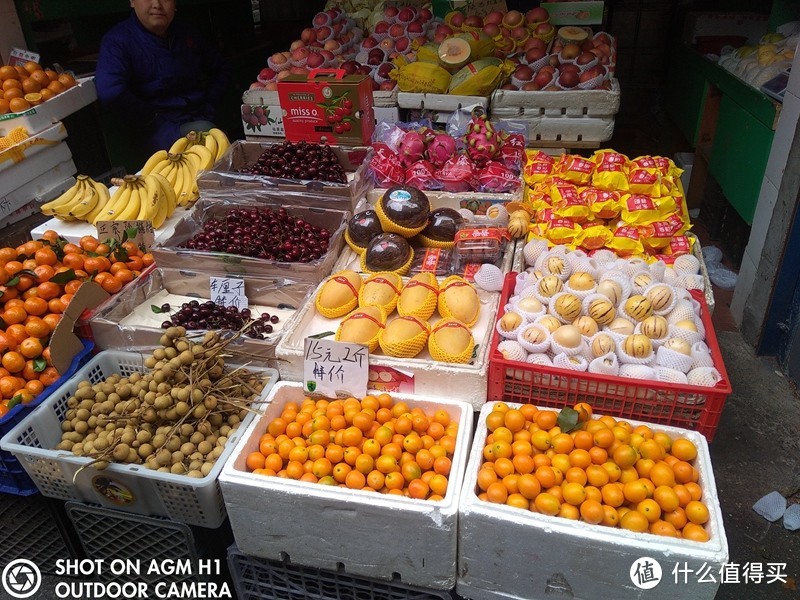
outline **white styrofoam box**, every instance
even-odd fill
[[[683,170],[680,178],[683,190],[687,190],[689,187],[689,183],[691,179],[691,175],[694,162],[694,153],[686,152],[679,152],[675,154],[674,161],[677,167]]]
[[[611,82],[612,90],[581,90],[577,89],[558,91],[541,91],[497,90],[493,93],[491,101],[492,113],[506,117],[534,117],[538,116],[557,117],[605,117],[615,115],[619,110],[621,92],[618,80],[614,78]],[[494,113],[498,109],[506,109],[501,113]]]
[[[496,403],[487,403],[481,411],[473,442],[459,508],[459,546],[457,594],[473,600],[518,599],[544,599],[559,590],[569,589],[569,598],[586,600],[663,599],[686,598],[711,600],[717,592],[718,583],[698,583],[696,573],[705,563],[717,580],[721,568],[728,560],[729,552],[706,438],[700,433],[662,425],[651,425],[653,431],[664,431],[673,438],[684,437],[692,441],[699,451],[695,463],[700,473],[699,483],[703,488],[703,501],[710,511],[710,520],[706,527],[711,540],[704,543],[634,532],[544,515],[479,500],[475,492],[487,431],[485,421]],[[645,592],[634,586],[630,573],[634,560],[649,556],[660,563],[664,575],[658,586]],[[691,568],[688,584],[674,582],[673,568]],[[628,420],[634,427],[642,422]],[[508,403],[513,409],[521,405]]]
[[[422,93],[406,92],[398,92],[398,107],[408,109],[429,110],[439,112],[453,112],[471,106],[479,106],[487,110],[489,104],[489,98],[481,96],[469,96],[445,94]]]
[[[580,117],[514,116],[515,109],[493,109],[492,116],[501,119],[510,119],[524,122],[528,125],[527,138],[527,145],[535,147],[538,142],[603,142],[612,138],[615,122],[615,116],[601,117]]]
[[[278,92],[274,90],[256,89],[250,89],[243,92],[242,101],[243,104],[280,107],[279,97]],[[375,108],[387,108],[396,107],[398,103],[398,88],[396,87],[391,91],[377,90],[373,90],[373,104]]]
[[[4,219],[0,219],[0,229],[18,222],[38,212],[39,211],[40,203],[36,200],[32,200],[32,201],[24,205],[11,213]]]
[[[374,107],[373,110],[376,123],[382,123],[393,124],[400,121],[399,108],[395,106],[393,107]]]
[[[29,187],[37,192],[36,194],[28,195],[31,201],[7,213],[7,206],[12,206],[12,201],[6,202],[6,198],[0,199],[0,228],[17,222],[39,211],[40,204],[53,200],[75,184],[75,178],[70,176],[54,184],[51,182],[53,175],[47,173],[24,187]],[[27,194],[23,191],[18,197],[23,197]],[[37,183],[40,179],[45,183],[41,184]]]
[[[369,367],[382,367],[394,369],[404,374],[413,375],[413,393],[445,398],[458,398],[469,403],[477,410],[486,402],[489,347],[499,302],[499,294],[477,290],[481,305],[479,319],[471,329],[475,343],[478,347],[477,355],[471,364],[438,363],[431,358],[426,346],[416,358],[402,359],[379,354],[370,354]],[[311,299],[299,312],[293,329],[285,334],[276,348],[276,356],[280,362],[278,367],[282,379],[292,381],[302,381],[303,374],[304,341],[307,336],[337,330],[341,319],[328,319],[317,313],[314,300],[324,281],[315,290]],[[433,325],[440,318],[436,311],[429,321]]]
[[[0,441],[0,447],[18,458],[42,495],[65,500],[75,499],[137,514],[169,517],[179,522],[211,528],[219,527],[225,519],[224,505],[217,479],[223,465],[232,452],[233,446],[253,419],[256,413],[249,413],[229,438],[228,444],[207,476],[199,479],[151,470],[138,465],[112,463],[100,472],[91,466],[93,459],[54,449],[61,440],[61,424],[67,409],[67,403],[78,387],[79,382],[85,379],[95,384],[116,373],[126,377],[132,373],[144,371],[144,357],[141,353],[106,350],[97,354],[71,378],[58,388],[38,407],[6,434]],[[250,371],[268,375],[270,379],[257,402],[264,402],[278,379],[275,369],[246,365]]]
[[[446,409],[459,427],[447,491],[442,501],[434,502],[366,491],[319,485],[314,483],[247,473],[246,455],[258,449],[260,438],[269,422],[280,414],[288,401],[302,402],[306,394],[299,383],[280,382],[272,389],[264,415],[251,422],[235,446],[231,459],[226,462],[219,479],[237,547],[245,554],[273,560],[288,558],[291,563],[336,571],[341,564],[347,574],[390,580],[396,572],[403,583],[436,589],[451,589],[455,584],[458,495],[461,488],[471,435],[473,412],[468,404],[454,400],[417,395],[392,394],[393,400],[407,402],[410,408],[419,407],[429,414],[440,408]]]
[[[56,218],[53,218],[31,230],[31,234],[35,239],[48,229],[52,229],[58,231],[61,236],[65,238],[68,242],[77,244],[82,236],[89,235],[97,236],[97,228],[92,224],[82,221],[74,221],[68,222],[60,220]],[[174,232],[175,225],[192,209],[192,205],[187,207],[178,207],[174,213],[165,221],[159,229],[155,230],[155,239],[154,246],[170,238]],[[113,195],[114,186],[110,190]]]
[[[456,210],[467,208],[477,214],[485,214],[487,208],[494,204],[503,203],[522,200],[524,187],[522,184],[517,191],[505,193],[471,192],[456,193],[431,190],[423,190],[431,205],[431,209],[442,208],[452,208]],[[373,188],[367,192],[366,199],[370,206],[374,206],[387,190],[387,188]]]
[[[21,113],[8,113],[0,116],[0,137],[8,134],[10,130],[16,127],[23,127],[31,134],[45,129],[58,121],[95,101],[97,98],[94,77],[77,80],[78,84],[52,99]]]
[[[40,132],[32,134],[26,139],[5,150],[0,150],[0,172],[4,171],[20,163],[43,150],[56,144],[67,137],[67,131],[62,122],[58,122]]]
[[[0,174],[0,190],[15,190],[32,181],[41,175],[48,173],[53,167],[72,158],[72,154],[66,142],[60,141],[54,145],[44,149],[25,160],[16,164],[11,168],[3,170]]]
[[[65,159],[54,163],[49,168],[28,182],[6,194],[0,198],[0,219],[4,219],[10,214],[29,203],[33,199],[46,198],[51,199],[57,196],[48,197],[50,193],[56,188],[61,186],[66,182],[73,179],[73,176],[76,172],[76,167],[70,156]],[[30,159],[32,161],[41,159],[51,150],[47,150]]]

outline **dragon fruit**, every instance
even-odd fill
[[[421,126],[417,131],[422,137],[426,145],[426,146],[430,144],[437,135],[438,133],[437,131],[426,126]]]
[[[383,143],[373,143],[374,154],[370,162],[369,168],[372,173],[376,185],[380,187],[387,187],[404,183],[404,171],[397,154],[387,145]]]
[[[481,115],[474,115],[467,127],[467,132],[464,137],[464,141],[467,147],[467,153],[477,166],[481,167],[491,160],[497,157],[500,153],[501,143],[498,134],[485,114]]]
[[[519,177],[515,175],[513,171],[500,162],[494,161],[489,161],[483,169],[479,170],[476,176],[478,181],[479,191],[484,192],[499,193],[515,191],[519,187],[520,183]]]
[[[426,160],[416,162],[405,170],[405,175],[406,185],[422,190],[434,190],[441,189],[442,185],[435,177],[435,168],[433,164]]]
[[[442,133],[435,136],[433,140],[428,146],[426,152],[426,156],[435,167],[441,168],[448,159],[455,155],[456,151],[456,143],[454,138],[447,134]]]
[[[422,159],[425,151],[425,141],[422,135],[415,131],[408,131],[404,136],[398,148],[400,156],[400,161],[405,168]]]
[[[475,168],[473,162],[465,154],[461,154],[448,159],[440,170],[436,172],[436,178],[442,183],[444,191],[455,192],[461,192],[470,191],[476,188],[477,182],[475,175]]]
[[[522,168],[525,161],[525,140],[523,135],[519,134],[505,134],[501,136],[502,142],[501,151],[499,160],[507,167],[515,172],[519,172]]]

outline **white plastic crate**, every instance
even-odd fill
[[[180,522],[207,527],[217,527],[225,520],[225,508],[217,479],[223,465],[232,452],[235,444],[255,415],[250,413],[231,436],[225,449],[208,475],[201,479],[155,471],[139,465],[113,464],[101,471],[89,466],[93,459],[54,449],[61,440],[61,423],[68,409],[67,404],[82,380],[97,383],[116,373],[126,377],[135,372],[145,371],[143,354],[109,350],[97,354],[67,382],[53,392],[51,396],[0,440],[0,447],[15,455],[43,495],[66,500],[78,500],[143,515],[165,516]],[[260,397],[265,399],[278,379],[277,370],[247,365],[250,370],[268,375],[270,379]]]
[[[237,546],[245,554],[271,560],[286,560],[295,564],[384,580],[398,579],[408,585],[447,590],[454,586],[456,575],[456,541],[458,498],[467,457],[473,417],[472,407],[463,402],[413,395],[391,394],[395,400],[407,402],[411,408],[419,406],[429,413],[444,407],[459,427],[447,491],[442,501],[434,502],[359,490],[353,490],[282,478],[265,476],[247,472],[245,463],[248,454],[256,450],[269,421],[281,414],[284,405],[290,401],[301,402],[306,396],[299,383],[280,382],[273,389],[264,415],[251,422],[222,471],[220,482]]]
[[[369,578],[355,577],[342,573],[301,566],[279,561],[266,560],[245,555],[234,545],[228,549],[228,564],[239,600],[452,600],[453,596],[448,592],[421,588],[406,585],[401,582],[388,582]]]
[[[486,403],[480,413],[459,506],[459,544],[457,594],[473,600],[520,599],[549,599],[554,595],[587,600],[663,599],[690,598],[694,600],[713,599],[719,583],[698,583],[693,576],[705,564],[718,581],[720,569],[728,560],[729,554],[707,442],[703,434],[674,427],[653,425],[653,431],[664,431],[672,437],[684,437],[692,441],[698,449],[696,465],[700,473],[699,483],[703,488],[703,501],[710,511],[710,521],[705,525],[711,539],[704,543],[634,532],[544,515],[480,500],[475,493],[484,444],[487,435],[486,418],[496,403]],[[633,562],[644,556],[659,561],[663,576],[657,587],[645,591],[634,586],[630,573]],[[675,565],[692,569],[687,584],[681,579],[676,585],[672,571]],[[634,427],[642,422],[629,420]],[[521,405],[508,403],[513,409]]]

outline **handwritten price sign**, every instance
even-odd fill
[[[351,395],[355,397],[362,397],[367,393],[369,349],[362,345],[318,339],[306,338],[304,357],[304,386],[307,392],[315,392],[334,398],[340,395]]]

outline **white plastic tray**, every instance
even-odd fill
[[[444,407],[459,427],[447,491],[442,501],[435,502],[247,473],[245,462],[248,454],[256,449],[269,421],[279,416],[288,401],[302,402],[306,395],[299,383],[280,382],[273,389],[264,415],[252,421],[240,438],[220,477],[224,498],[237,546],[244,554],[269,559],[289,559],[291,563],[335,571],[342,566],[345,573],[386,580],[398,573],[402,583],[436,589],[452,589],[456,578],[456,541],[458,500],[471,437],[473,412],[467,403],[416,395],[391,394],[396,401],[406,401],[411,408],[419,406],[429,413]]]
[[[225,449],[208,475],[200,479],[160,472],[136,465],[111,464],[101,472],[88,465],[93,459],[54,449],[61,440],[61,423],[67,410],[67,403],[83,379],[95,384],[116,373],[126,376],[147,370],[143,367],[144,354],[109,350],[96,355],[68,381],[52,393],[48,399],[0,440],[0,447],[16,456],[43,495],[64,500],[79,500],[138,514],[168,517],[183,523],[211,528],[220,527],[226,516],[217,478],[234,446],[255,415],[250,413],[231,436]],[[271,377],[259,398],[266,398],[279,378],[275,369],[246,365],[250,371],[262,373]],[[116,496],[110,493],[111,489],[119,492]]]

